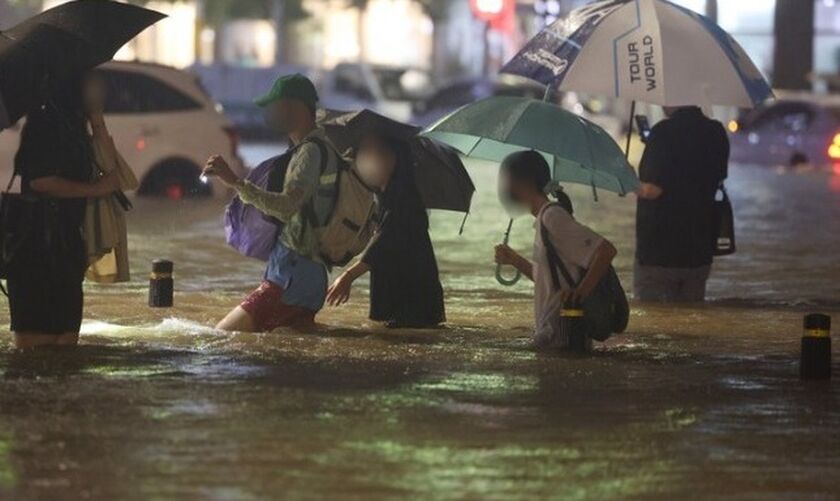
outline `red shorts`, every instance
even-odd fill
[[[280,327],[313,324],[316,312],[300,306],[283,304],[282,298],[284,291],[282,287],[269,281],[263,281],[260,286],[245,298],[239,306],[250,315],[257,331],[268,332]]]

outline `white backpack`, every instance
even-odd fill
[[[319,254],[324,263],[330,266],[344,266],[365,250],[374,232],[376,211],[374,191],[364,183],[353,166],[338,155],[333,147],[320,140],[309,139],[320,147],[322,160],[319,188],[302,210],[309,227],[317,231],[319,242]],[[330,152],[337,157],[337,168],[334,174],[325,172]]]

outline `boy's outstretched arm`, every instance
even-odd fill
[[[584,300],[589,296],[606,273],[613,260],[617,254],[616,248],[608,240],[603,240],[599,245],[595,252],[588,270],[574,291],[570,291],[573,301],[580,302]]]
[[[521,273],[533,281],[533,263],[515,251],[505,244],[500,244],[495,247],[495,262],[500,265],[509,265],[513,266]]]

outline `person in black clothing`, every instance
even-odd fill
[[[356,161],[361,177],[370,185],[380,190],[377,196],[379,215],[379,226],[371,243],[361,258],[337,278],[328,291],[327,302],[332,305],[340,305],[348,300],[352,283],[367,271],[371,271],[370,284],[371,293],[370,320],[386,322],[389,327],[405,327],[416,328],[433,327],[445,321],[443,294],[433,248],[428,232],[429,223],[427,214],[413,176],[412,159],[406,142],[368,134],[359,143]]]
[[[717,228],[714,207],[716,192],[727,175],[729,140],[721,123],[705,117],[699,107],[665,108],[668,118],[660,122],[652,129],[639,169],[641,187],[638,194],[636,232],[637,244],[634,289],[636,299],[657,302],[699,302],[705,299],[706,282],[709,277],[717,235]]]
[[[11,328],[18,348],[28,348],[51,344],[74,345],[78,342],[83,306],[82,282],[88,262],[81,232],[88,197],[105,196],[117,190],[120,182],[116,172],[94,180],[93,153],[88,127],[103,127],[101,86],[98,80],[86,75],[66,84],[41,108],[28,114],[15,160],[15,171],[21,178],[21,192],[35,197],[27,232],[21,241],[21,248],[11,256],[7,281],[11,319]]]

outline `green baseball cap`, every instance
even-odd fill
[[[277,79],[268,93],[254,100],[257,105],[263,107],[280,99],[285,98],[299,100],[314,110],[319,99],[315,87],[309,78],[299,73],[282,76]]]

